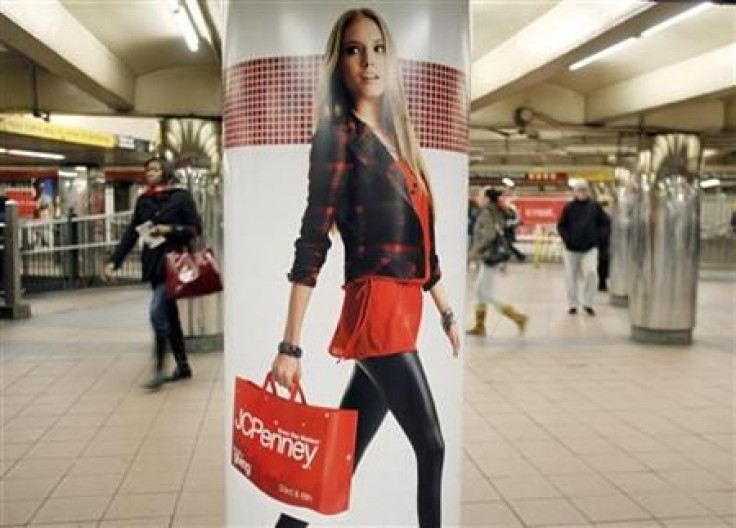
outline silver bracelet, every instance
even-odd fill
[[[443,329],[446,333],[450,331],[451,327],[456,324],[456,320],[455,315],[451,307],[442,312],[441,317],[441,322]]]

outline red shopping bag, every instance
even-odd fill
[[[248,380],[236,378],[235,386],[232,461],[233,466],[262,491],[275,499],[287,504],[308,508],[323,514],[336,514],[348,509],[353,465],[358,412],[307,405],[301,388],[297,386],[289,399],[279,397],[270,373],[261,387]],[[297,394],[302,402],[296,401]]]
[[[175,251],[166,253],[165,266],[165,275],[169,299],[180,299],[208,295],[223,290],[220,271],[211,247],[200,251],[191,252],[187,250],[179,252]]]

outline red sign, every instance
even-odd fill
[[[18,214],[20,218],[29,219],[34,218],[35,204],[33,197],[33,191],[29,189],[7,189],[5,195],[8,200],[12,200],[18,203]]]
[[[527,232],[531,231],[536,225],[547,226],[555,226],[560,218],[563,209],[570,199],[562,194],[558,196],[520,196],[509,201],[517,208],[521,219],[520,230]]]

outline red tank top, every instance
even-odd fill
[[[415,352],[423,305],[423,295],[422,286],[430,276],[429,250],[431,241],[430,211],[431,205],[427,187],[420,184],[419,177],[407,163],[402,160],[397,163],[404,176],[414,209],[420,220],[423,234],[425,269],[425,276],[418,279],[396,279],[379,276],[365,276],[344,285],[345,295],[340,318],[329,349],[330,353],[339,358],[350,359],[383,356],[404,352]]]

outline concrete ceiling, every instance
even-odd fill
[[[16,52],[0,64],[0,112],[24,112],[30,110],[85,114],[106,114],[219,116],[221,103],[221,81],[218,31],[205,0],[185,0],[191,12],[200,12],[202,38],[197,52],[191,53],[186,46],[168,2],[144,0],[109,1],[46,0],[42,2],[0,2],[0,38],[3,46]],[[6,59],[6,54],[0,52],[0,59]]]
[[[736,31],[736,10],[732,7],[718,6],[694,18],[686,20],[674,27],[640,40],[618,53],[577,71],[565,73],[556,78],[554,82],[583,94],[647,72],[697,56],[708,51],[734,42]]]
[[[474,61],[512,36],[522,28],[558,4],[560,0],[548,0],[516,1],[511,7],[510,2],[503,2],[484,0],[471,0],[471,33],[472,39],[471,44],[471,60]]]
[[[473,164],[478,168],[515,164],[604,165],[612,162],[611,154],[625,154],[630,148],[623,144],[639,127],[703,132],[711,159],[723,163],[736,162],[736,6],[715,4],[701,13],[646,38],[640,36],[643,31],[694,6],[698,2],[612,2],[602,3],[562,0],[558,2],[533,3],[506,1],[474,4],[472,87],[471,139]],[[569,65],[631,37],[638,38],[627,48],[576,71],[569,71]],[[531,109],[532,121],[522,126],[515,119],[516,110],[522,107]]]
[[[211,47],[204,45],[195,53],[191,53],[187,48],[175,19],[165,1],[133,0],[118,2],[87,2],[76,0],[61,0],[61,4],[85,27],[117,57],[130,68],[135,75],[141,75],[162,69],[183,66],[216,66],[218,61]]]

